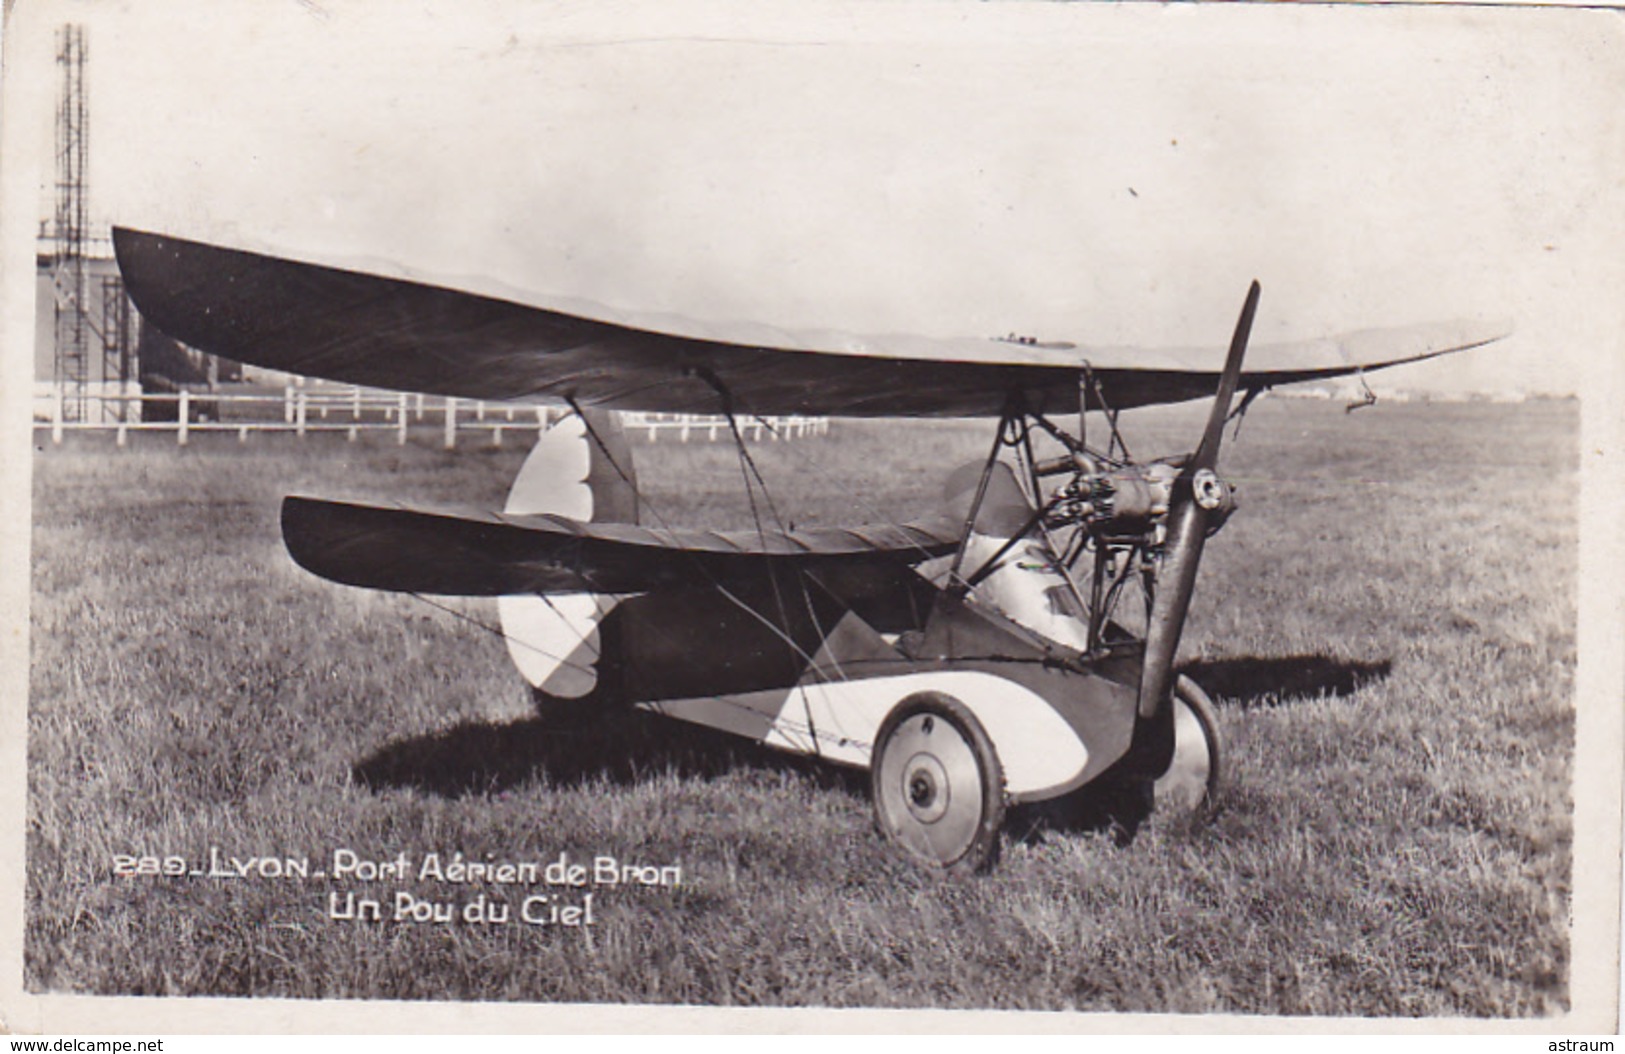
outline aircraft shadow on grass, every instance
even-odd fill
[[[626,787],[670,773],[682,778],[714,779],[741,769],[797,772],[834,787],[851,783],[854,793],[862,793],[864,774],[821,765],[809,758],[781,753],[735,736],[627,707],[586,703],[580,713],[562,712],[505,722],[467,722],[433,733],[388,744],[352,768],[357,781],[372,789],[409,788],[445,797],[500,793],[537,778],[555,787],[571,788],[599,782]]]
[[[539,777],[554,787],[570,788],[600,782],[627,787],[668,773],[685,778],[713,779],[744,769],[795,773],[827,789],[862,799],[868,797],[867,773],[819,764],[807,757],[786,754],[716,731],[626,707],[596,708],[498,723],[466,722],[441,731],[388,744],[353,766],[355,780],[371,789],[408,788],[444,797],[502,793]],[[1342,660],[1318,654],[1270,658],[1239,658],[1190,663],[1181,670],[1204,686],[1220,707],[1274,707],[1317,698],[1346,696],[1389,675],[1392,663]],[[1093,786],[1051,802],[1011,808],[1008,831],[1024,841],[1041,841],[1046,833],[1106,832],[1125,845],[1150,813],[1145,796],[1127,788]]]
[[[1367,685],[1384,680],[1391,673],[1392,661],[1361,662],[1322,655],[1295,655],[1282,657],[1246,657],[1194,662],[1183,666],[1180,671],[1198,683],[1219,707],[1234,706],[1242,709],[1271,708],[1320,698],[1349,696]]]

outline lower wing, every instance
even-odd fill
[[[900,525],[759,532],[668,531],[613,523],[584,523],[556,515],[515,516],[476,512],[456,514],[288,497],[282,506],[283,539],[296,562],[316,575],[345,584],[389,591],[468,596],[565,593],[631,594],[660,589],[756,583],[775,570],[862,574],[912,565],[952,551],[958,539],[949,519]]]

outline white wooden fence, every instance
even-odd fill
[[[60,444],[67,432],[113,432],[118,446],[126,446],[130,432],[173,432],[177,445],[185,446],[194,433],[235,432],[240,443],[257,433],[344,433],[351,442],[364,433],[393,433],[397,443],[405,445],[412,426],[437,427],[445,449],[456,448],[460,434],[471,433],[493,446],[501,446],[508,432],[535,433],[570,411],[555,406],[430,397],[355,387],[311,384],[286,386],[280,395],[221,392],[133,393],[86,393],[75,396],[81,406],[96,403],[97,413],[84,413],[85,420],[68,420],[62,387],[50,384],[38,400],[49,404],[36,409],[35,429],[48,429],[53,443]],[[623,412],[621,421],[634,438],[641,431],[649,441],[713,441],[733,435],[727,418],[719,416]],[[800,416],[738,417],[735,424],[744,439],[784,440],[826,435],[829,418]],[[142,405],[171,404],[176,407],[174,420],[140,420]]]

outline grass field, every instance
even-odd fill
[[[1575,648],[1577,405],[1382,405],[1347,416],[1326,402],[1263,400],[1225,453],[1243,507],[1208,550],[1181,661],[1219,702],[1231,779],[1215,821],[1198,830],[1151,822],[1129,842],[1067,817],[1015,816],[995,873],[951,882],[912,870],[872,832],[863,781],[649,717],[606,731],[542,723],[493,636],[494,604],[456,601],[450,613],[410,598],[343,589],[301,573],[282,552],[276,520],[282,493],[498,505],[523,453],[321,439],[198,437],[184,451],[148,435],[117,451],[108,437],[77,436],[35,454],[26,971],[32,991],[751,1005],[970,1007],[1283,1014],[1530,1016],[1567,1007]],[[987,425],[837,423],[827,439],[752,446],[783,517],[801,523],[909,517],[931,507],[946,468],[985,452]],[[114,874],[118,856],[175,857],[204,870],[216,861],[298,858],[326,871],[340,848],[372,861],[437,854],[495,861],[613,858],[682,868],[680,886],[521,889],[418,878],[380,881]],[[737,525],[745,514],[736,452],[723,444],[639,447],[640,480],[672,523]],[[330,894],[377,897],[388,917],[398,894],[465,905],[481,893],[518,911],[527,891],[576,907],[594,893],[592,926],[335,920]],[[1193,443],[1204,405],[1127,416],[1136,453],[1168,453]]]

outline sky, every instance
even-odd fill
[[[36,209],[49,214],[55,26],[77,20],[88,31],[92,218],[479,290],[583,298],[630,310],[811,329],[955,336],[1024,333],[1085,344],[1212,345],[1219,360],[1250,279],[1263,283],[1257,342],[1459,317],[1508,319],[1517,331],[1500,345],[1382,377],[1386,385],[1432,389],[1579,392],[1620,370],[1625,278],[1625,142],[1617,101],[1625,95],[1625,51],[1617,15],[1575,10],[923,2],[509,3],[167,2],[23,3],[8,25],[5,118],[31,128],[37,157],[6,160],[8,187],[35,160]]]

